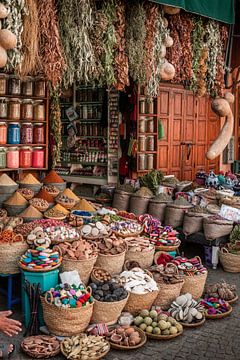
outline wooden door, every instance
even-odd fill
[[[208,138],[207,134],[208,126],[208,105],[209,101],[207,97],[205,96],[206,97],[197,98],[196,101],[196,114],[197,112],[196,126],[195,145],[194,149],[195,155],[195,159],[194,163],[195,173],[200,170],[206,170],[207,161],[206,156],[206,154],[208,146]]]

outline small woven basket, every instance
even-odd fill
[[[95,273],[96,271],[101,269],[104,273],[109,279],[110,281],[111,277],[110,273],[109,273],[105,270],[95,266],[94,267],[91,273],[91,280],[93,283],[98,282],[104,282],[101,280],[97,277],[96,277]]]
[[[221,264],[222,264],[224,271],[232,273],[239,273],[240,271],[240,255],[229,253],[228,249],[224,248],[221,248],[219,252],[219,259]]]
[[[15,243],[7,244],[0,244],[0,273],[3,274],[15,274],[20,272],[18,265],[18,263],[22,255],[27,251],[28,247],[28,245],[24,242],[13,242]]]
[[[205,316],[207,319],[211,319],[215,320],[227,317],[228,316],[232,313],[233,309],[231,306],[231,305],[228,304],[228,308],[229,310],[227,312],[219,314],[211,315],[206,312],[208,311],[205,311]]]
[[[111,348],[116,349],[128,351],[129,350],[133,350],[137,349],[141,347],[146,343],[147,339],[146,333],[142,330],[139,328],[135,326],[133,326],[134,330],[139,333],[140,339],[141,337],[141,341],[138,345],[132,346],[126,346],[115,343],[114,343],[111,341],[109,341],[111,346]]]
[[[164,283],[164,281],[161,282],[157,282],[158,288],[159,288],[159,292],[157,297],[154,302],[153,306],[159,306],[164,310],[168,310],[172,302],[180,295],[184,282],[184,279],[180,282],[175,284],[168,284]]]
[[[96,267],[99,267],[105,270],[112,275],[116,275],[121,273],[125,260],[126,251],[122,252],[122,253],[114,255],[108,255],[100,254],[99,252],[98,257],[96,263]]]
[[[203,294],[206,281],[207,277],[207,272],[205,273],[200,275],[190,276],[184,276],[184,282],[183,286],[181,290],[181,294],[183,294],[190,293],[194,299],[198,299],[201,298],[202,294]]]
[[[135,316],[138,315],[141,310],[145,309],[150,310],[153,304],[159,293],[159,290],[154,290],[156,291],[145,293],[147,294],[141,294],[131,293],[130,291],[129,297],[127,303],[124,308],[124,311],[128,312]]]
[[[202,320],[194,323],[190,323],[180,322],[181,325],[186,328],[195,328],[201,326],[205,323],[206,319],[205,315]]]
[[[49,347],[47,347],[45,348],[45,352],[41,354],[38,351],[37,354],[35,349],[29,349],[28,351],[24,345],[24,339],[21,344],[21,350],[29,356],[30,358],[35,359],[45,359],[53,357],[59,354],[61,350],[60,347],[60,343],[59,341],[59,345],[55,351],[51,351]],[[50,336],[46,336],[45,334],[44,338],[53,338],[54,340],[57,338]],[[32,339],[38,339],[38,336],[31,336]]]
[[[96,263],[97,257],[81,260],[64,259],[64,257],[62,261],[61,268],[62,272],[69,271],[77,270],[79,274],[81,281],[86,285],[88,284],[90,277],[92,271],[95,263]]]
[[[147,337],[154,340],[170,340],[179,336],[183,333],[183,330],[182,330],[176,334],[168,335],[157,335],[149,333],[147,333]]]
[[[151,266],[153,262],[155,249],[154,248],[150,251],[142,251],[144,252],[136,251],[131,251],[131,249],[126,252],[126,255],[125,260],[127,260],[137,262],[142,269],[146,269],[150,267]]]

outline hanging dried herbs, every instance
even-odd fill
[[[39,18],[37,4],[37,0],[25,0],[25,3],[27,14],[24,15],[23,22],[23,30],[21,38],[22,40],[22,51],[21,49],[22,57],[22,61],[19,65],[17,71],[19,76],[23,78],[28,75],[33,74],[37,71],[39,71],[40,64],[39,53]]]
[[[126,26],[125,15],[126,8],[124,0],[117,0],[116,9],[116,15],[115,30],[116,42],[115,65],[115,77],[116,79],[115,88],[120,91],[124,90],[126,86],[129,86],[129,81],[128,72],[129,68],[128,63],[128,58],[125,51],[126,46],[125,31]]]
[[[181,20],[178,24],[179,38],[181,43],[182,51],[182,56],[181,77],[182,81],[186,84],[189,84],[192,77],[192,53],[191,34],[193,27],[192,15],[191,14],[182,12],[180,15]]]
[[[53,141],[52,148],[52,154],[53,166],[54,166],[60,161],[60,157],[62,142],[61,132],[62,130],[61,114],[60,101],[60,94],[59,90],[52,90],[51,93],[50,115],[50,130]]]
[[[146,78],[144,65],[145,51],[144,47],[146,35],[146,30],[145,26],[146,16],[145,10],[143,6],[143,3],[137,0],[132,1],[127,3],[126,20],[127,21],[126,28],[126,48],[128,56],[129,62],[129,74],[132,78],[134,82],[138,82],[139,84],[143,84]]]
[[[63,57],[61,41],[59,34],[58,28],[58,24],[55,5],[55,0],[41,0],[38,4],[40,35],[40,58],[41,64],[45,78],[51,82],[54,89],[61,82],[63,73],[65,66],[65,62]]]
[[[146,79],[147,83],[150,81],[152,73],[153,63],[154,59],[153,58],[153,51],[155,38],[157,23],[158,12],[159,6],[151,2],[149,2],[145,4],[146,17],[146,35],[144,47],[145,47],[145,56],[144,63],[146,70]]]
[[[199,60],[197,74],[196,91],[196,95],[200,97],[205,95],[207,91],[206,77],[207,71],[207,62],[209,54],[209,52],[207,48],[203,48]]]
[[[192,46],[192,70],[191,89],[196,93],[198,88],[199,88],[198,82],[199,70],[199,62],[203,52],[204,46],[204,40],[205,30],[202,18],[196,15],[193,19],[193,29],[191,38]]]
[[[221,46],[221,50],[220,48],[217,57],[217,71],[215,81],[215,91],[217,95],[222,96],[223,96],[223,93],[225,86],[224,76],[225,72],[224,53],[224,46],[228,37],[228,30],[226,26],[224,25],[220,25],[220,30]]]
[[[182,45],[180,41],[180,36],[178,31],[179,25],[181,21],[180,14],[175,15],[169,16],[169,26],[170,34],[173,39],[173,45],[169,50],[166,57],[169,62],[174,66],[175,70],[175,75],[173,80],[171,81],[174,83],[180,83],[182,82],[181,73],[182,62],[183,56],[182,49]]]
[[[8,72],[14,71],[21,65],[22,61],[22,52],[21,54],[22,46],[22,38],[21,38],[23,30],[23,16],[27,14],[27,9],[25,5],[25,0],[14,0],[16,1],[8,0],[4,0],[3,3],[7,8],[9,13],[7,18],[3,19],[3,28],[8,29],[16,35],[17,39],[17,45],[15,48],[8,51],[8,61],[5,70]]]
[[[115,49],[116,47],[117,41],[116,37],[114,24],[116,20],[116,1],[114,0],[104,0],[102,9],[108,21],[108,24],[107,31],[104,38],[104,58],[103,63],[104,65],[105,79],[107,86],[111,86],[116,83],[116,80],[114,70]]]

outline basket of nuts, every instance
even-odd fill
[[[42,212],[44,212],[49,208],[49,204],[46,200],[39,198],[36,197],[34,198],[29,201],[30,205],[34,206],[37,209]]]
[[[20,188],[16,191],[18,192],[27,200],[31,200],[34,196],[34,191],[28,188]]]
[[[56,202],[61,205],[66,209],[70,210],[71,209],[75,206],[76,202],[75,200],[65,195],[61,194],[58,197],[57,195]]]
[[[94,282],[99,282],[110,281],[111,279],[111,275],[106,270],[99,267],[94,267],[91,274],[91,281]]]

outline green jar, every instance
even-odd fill
[[[6,168],[6,149],[4,147],[0,147],[0,168]]]

